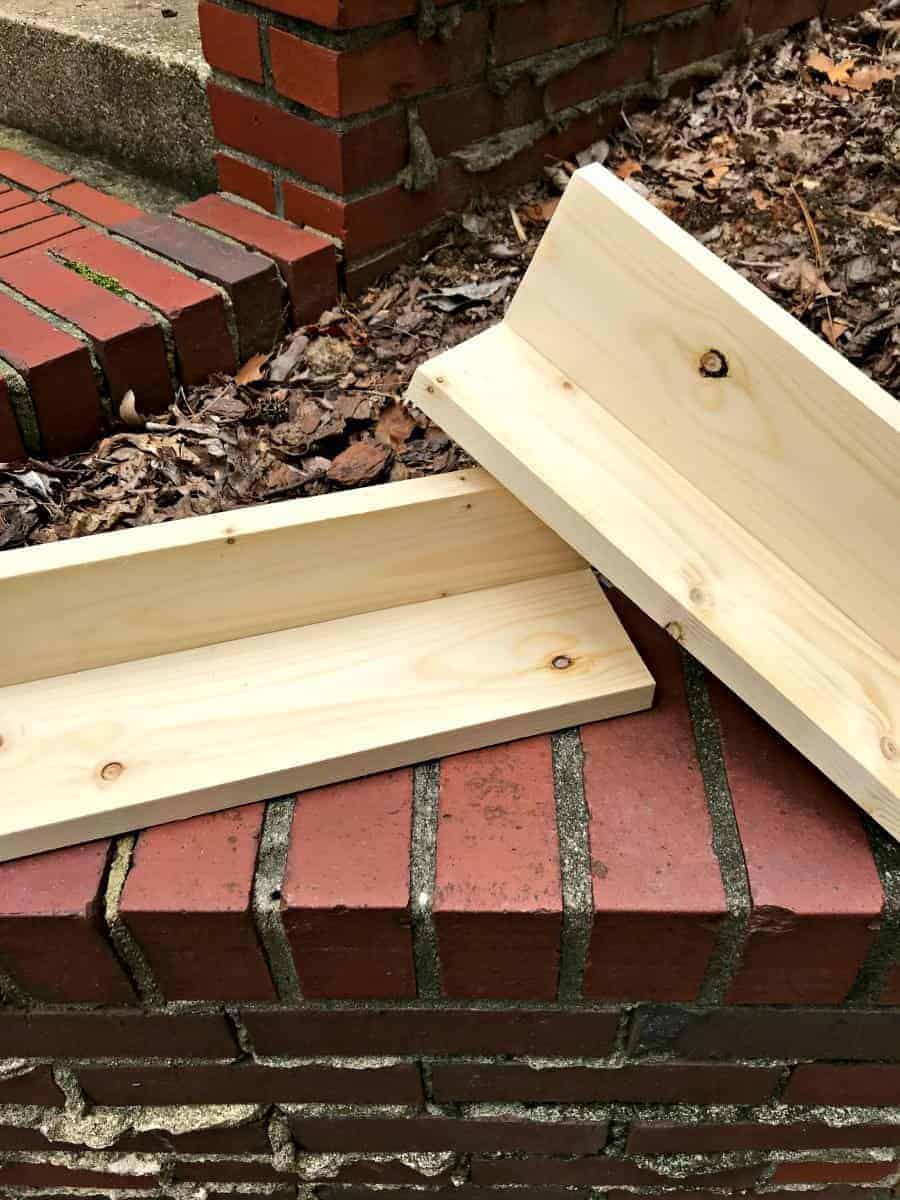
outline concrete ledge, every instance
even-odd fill
[[[196,21],[196,5],[188,0],[171,0],[179,16],[164,19],[158,4],[123,7],[108,0],[87,0],[76,8],[61,0],[0,0],[0,122],[33,133],[71,149],[96,153],[195,194],[214,187],[213,140],[205,92],[208,69],[203,61]]]

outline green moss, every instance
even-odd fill
[[[96,271],[87,265],[72,259],[62,258],[63,264],[92,283],[123,298],[127,298],[127,292],[115,278]]]

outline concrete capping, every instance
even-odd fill
[[[301,997],[301,988],[291,948],[282,919],[282,891],[286,868],[289,841],[295,806],[294,795],[268,801],[259,842],[253,885],[252,907],[258,938],[279,998],[284,1003],[297,1004]]]
[[[583,983],[594,914],[588,810],[585,798],[583,773],[584,757],[579,729],[570,729],[555,734],[551,737],[554,787],[560,859],[561,885],[563,908],[559,971],[558,998],[561,1003],[577,1001],[583,999]]]
[[[442,994],[438,941],[433,911],[436,876],[440,778],[440,763],[435,761],[416,766],[413,771],[413,819],[410,858],[410,904],[414,965],[418,999],[423,1000],[438,1000]]]

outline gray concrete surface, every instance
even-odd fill
[[[38,135],[62,147],[87,152],[123,165],[138,174],[165,181],[193,195],[214,188],[213,141],[205,93],[208,72],[200,47],[195,0],[0,0],[0,123]]]
[[[0,149],[12,149],[29,156],[47,165],[68,173],[89,184],[149,211],[166,214],[189,198],[190,194],[184,189],[139,175],[99,157],[64,148],[29,133],[0,125]]]

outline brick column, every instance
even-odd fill
[[[220,188],[335,238],[343,248],[347,287],[352,293],[417,249],[449,213],[460,210],[477,192],[502,190],[536,177],[547,163],[573,155],[603,136],[624,105],[661,95],[697,62],[730,56],[748,39],[833,10],[840,17],[867,5],[861,0],[488,0],[200,0],[200,22],[205,54],[214,71],[209,93],[213,124],[221,146],[217,159]]]

